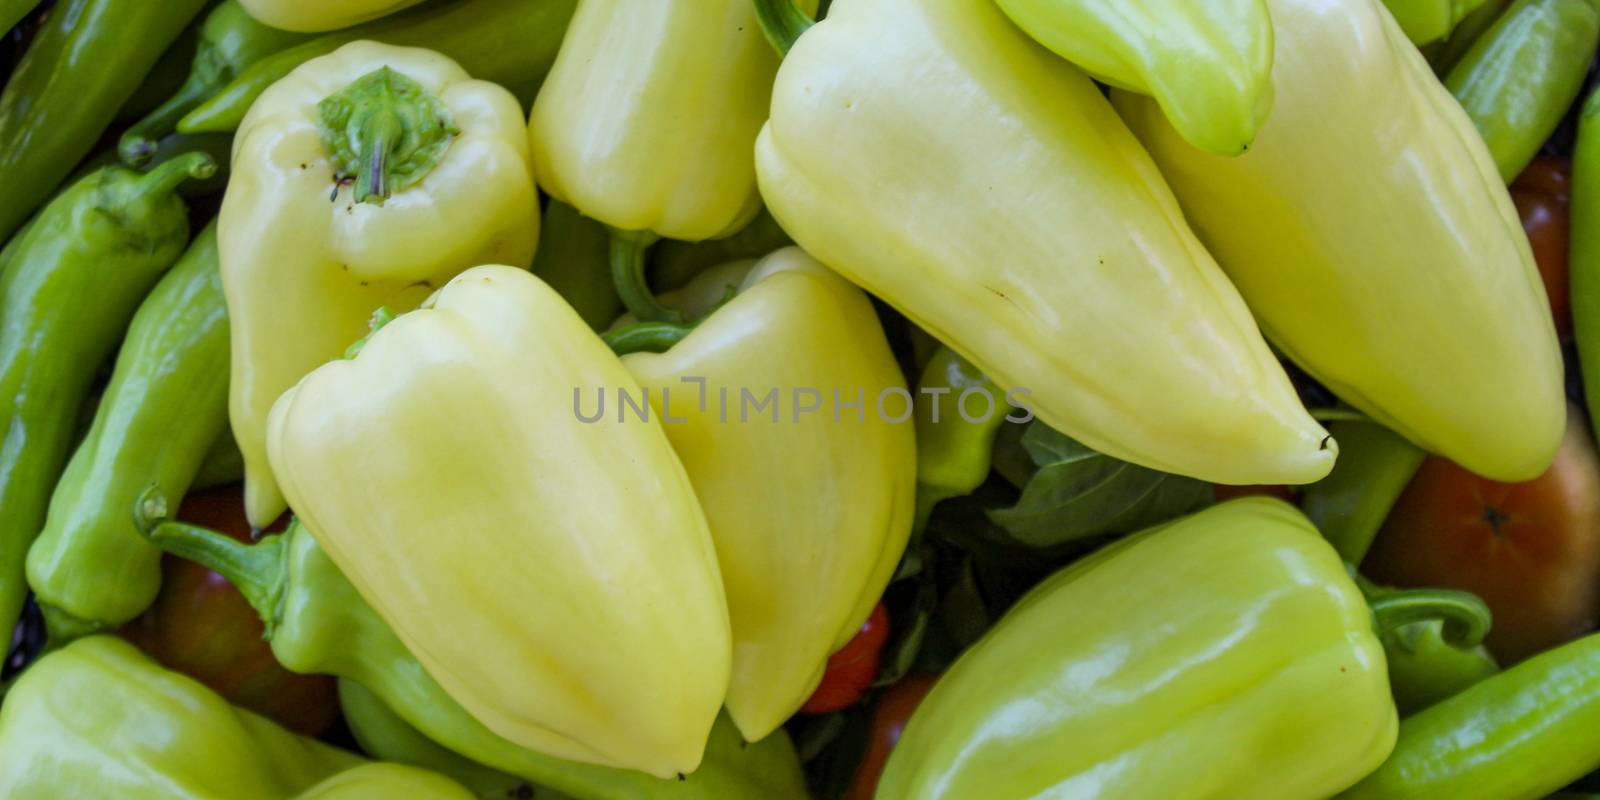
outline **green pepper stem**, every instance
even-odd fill
[[[381,306],[373,312],[369,322],[369,331],[360,339],[350,345],[342,357],[347,360],[356,358],[370,340],[372,336],[388,324],[396,319],[396,315],[386,306]]]
[[[628,310],[641,322],[656,322],[683,325],[686,321],[682,312],[662,306],[649,288],[645,275],[645,255],[657,237],[647,232],[625,232],[612,229],[610,238],[609,257],[613,281],[619,296]]]
[[[1468,648],[1478,646],[1490,630],[1492,621],[1490,610],[1480,598],[1469,592],[1440,589],[1416,589],[1412,590],[1379,590],[1368,599],[1375,626],[1380,636],[1417,622],[1440,621],[1444,624],[1440,635],[1446,643],[1458,648]]]
[[[644,322],[631,325],[602,334],[602,340],[619,356],[640,352],[661,353],[670,349],[683,339],[693,330],[693,326],[661,322]]]
[[[286,538],[281,535],[270,535],[251,545],[204,527],[169,519],[166,497],[153,485],[139,497],[135,504],[134,521],[139,531],[161,550],[193,562],[220,574],[237,588],[262,619],[268,640],[273,635],[280,615],[279,607],[287,584]]]
[[[754,0],[756,14],[763,32],[768,40],[781,56],[786,56],[800,36],[816,23],[805,15],[792,0]]]
[[[173,193],[180,184],[192,178],[199,179],[207,178],[215,174],[217,167],[216,161],[209,154],[197,151],[183,154],[163,163],[136,179],[134,196],[153,197]]]
[[[195,58],[193,71],[176,93],[129,128],[119,140],[118,152],[122,160],[129,165],[143,167],[157,151],[160,139],[174,132],[179,121],[225,85],[227,79],[214,52],[210,50],[202,50]]]
[[[420,183],[437,165],[459,131],[453,126],[447,106],[412,79],[386,66],[370,72],[318,103],[319,125],[325,146],[340,181],[354,179],[354,202],[380,205],[393,194]]]

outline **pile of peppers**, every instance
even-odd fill
[[[1600,571],[1600,0],[0,0],[0,633],[0,797],[216,800],[550,798],[899,800],[1065,798],[1504,800],[1600,795]]]

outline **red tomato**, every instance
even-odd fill
[[[123,628],[123,635],[168,668],[188,674],[225,696],[233,703],[273,719],[298,732],[314,736],[324,731],[339,714],[336,687],[332,677],[295,675],[279,665],[263,637],[264,629],[258,615],[240,594],[224,577],[186,560],[168,556],[163,561],[163,583],[156,601],[146,613]],[[250,541],[250,529],[245,517],[241,490],[238,486],[191,493],[181,507],[177,518],[228,534],[242,541]]]
[[[1408,587],[1424,586],[1462,589],[1478,594],[1492,610],[1493,626],[1486,643],[1504,662],[1517,661],[1594,628],[1600,609],[1600,461],[1580,411],[1569,409],[1568,430],[1553,465],[1540,478],[1521,484],[1502,484],[1479,477],[1442,458],[1429,457],[1400,497],[1362,565],[1364,572],[1377,581]]]
[[[1296,501],[1296,494],[1292,487],[1281,485],[1251,485],[1237,486],[1217,484],[1213,486],[1214,497],[1218,503],[1241,497],[1252,496],[1265,496],[1274,497],[1292,503]]]
[[[871,686],[877,675],[882,652],[889,635],[889,620],[886,609],[880,601],[858,632],[841,650],[829,657],[822,681],[799,711],[808,714],[820,714],[841,710],[858,702]]]
[[[1567,159],[1543,155],[1525,170],[1512,185],[1511,193],[1532,248],[1552,309],[1558,334],[1565,340],[1571,333],[1571,317],[1568,286],[1568,247],[1569,235],[1570,163]]]
[[[912,673],[885,690],[874,711],[866,750],[853,778],[844,800],[872,800],[887,760],[895,747],[909,718],[936,683],[938,676],[928,673]]]

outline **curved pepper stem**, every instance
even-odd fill
[[[170,194],[182,183],[192,178],[205,179],[216,173],[217,166],[215,159],[207,153],[197,151],[183,154],[161,164],[135,179],[133,193],[135,197],[154,197]]]
[[[143,166],[157,153],[161,138],[174,132],[181,119],[208,99],[227,83],[227,73],[212,49],[202,49],[195,58],[192,74],[175,94],[130,127],[119,140],[118,153],[123,162],[135,166]]]
[[[794,4],[793,0],[754,0],[756,14],[764,34],[781,56],[786,56],[795,43],[815,22],[808,17]]]
[[[1380,636],[1411,624],[1438,620],[1443,623],[1441,634],[1446,644],[1463,649],[1478,646],[1490,630],[1492,619],[1490,610],[1480,598],[1469,592],[1439,589],[1419,589],[1399,591],[1380,591],[1369,596],[1368,603],[1374,619],[1375,626]]]
[[[266,536],[255,544],[246,544],[214,530],[170,519],[168,502],[159,487],[152,485],[135,501],[134,522],[139,531],[161,550],[193,562],[220,574],[236,587],[260,617],[265,627],[265,637],[271,640],[281,616],[280,607],[287,585],[286,536],[278,534]]]
[[[692,330],[694,326],[661,322],[641,322],[602,334],[603,341],[619,356],[640,352],[663,353],[684,339]]]
[[[682,325],[686,321],[682,312],[662,306],[649,288],[645,275],[645,254],[658,237],[648,232],[626,232],[613,229],[610,236],[609,259],[614,285],[626,308],[641,322],[655,322]]]
[[[370,340],[372,336],[398,317],[386,306],[381,306],[373,312],[369,322],[369,330],[367,334],[349,346],[343,354],[343,358],[347,360],[356,358]]]
[[[440,161],[458,133],[444,104],[415,81],[385,66],[369,73],[319,103],[319,122],[324,144],[336,168],[336,177],[340,184],[354,179],[354,202],[381,204],[395,192],[403,191],[421,182]]]

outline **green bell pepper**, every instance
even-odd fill
[[[1444,82],[1470,116],[1487,144],[1502,178],[1509,184],[1531,161],[1565,115],[1581,89],[1600,37],[1600,3],[1595,0],[1517,0],[1450,71]]]
[[[161,2],[126,2],[122,0],[67,0],[56,6],[0,95],[0,187],[0,239],[8,238],[91,150],[122,105],[137,89],[148,71],[205,5],[206,0],[165,0]]]
[[[577,0],[457,0],[435,3],[327,34],[275,53],[252,64],[225,87],[180,120],[177,127],[182,133],[227,132],[236,129],[260,93],[305,62],[330,53],[355,40],[373,40],[396,46],[424,47],[448,56],[473,77],[504,85],[527,107],[553,63]]]
[[[1379,769],[1339,796],[1343,800],[1509,800],[1541,798],[1600,766],[1600,668],[1600,634],[1593,634],[1531,658],[1403,721],[1393,753]]]
[[[274,653],[284,666],[295,672],[331,674],[365,686],[431,740],[476,761],[577,798],[714,798],[756,796],[767,798],[804,797],[804,784],[792,745],[781,731],[756,744],[744,743],[725,713],[715,724],[700,768],[682,780],[663,780],[638,772],[565,761],[519,747],[494,734],[449,696],[361,596],[305,528],[295,521],[284,534],[268,536],[249,546],[215,532],[163,519],[166,505],[155,490],[141,503],[142,525],[158,548],[202,564],[229,579],[261,614]]]
[[[134,316],[90,430],[74,454],[55,489],[44,528],[28,552],[28,577],[54,643],[109,629],[133,619],[154,600],[161,581],[160,552],[141,536],[127,510],[148,486],[160,485],[176,499],[188,491],[214,442],[227,433],[228,317],[218,266],[215,224],[201,232],[188,252],[156,286]]]
[[[12,800],[59,800],[63,798],[116,798],[122,800],[285,800],[342,771],[364,763],[358,756],[292,733],[258,715],[236,707],[191,678],[165,670],[123,640],[108,636],[83,638],[43,657],[19,678],[0,707],[0,795]]]
[[[50,203],[32,223],[0,253],[0,419],[8,420],[0,445],[0,586],[0,641],[8,641],[27,592],[24,561],[28,549],[44,525],[52,491],[70,453],[82,406],[101,363],[114,352],[140,302],[183,251],[189,232],[187,210],[173,190],[190,177],[208,175],[215,167],[210,157],[192,152],[143,175],[116,166],[88,175]]]
[[[371,691],[350,680],[339,680],[338,685],[339,702],[346,724],[363,751],[376,758],[426,769],[449,777],[482,798],[534,797],[533,788],[526,779],[508,774],[477,763],[434,742],[408,723]]]

